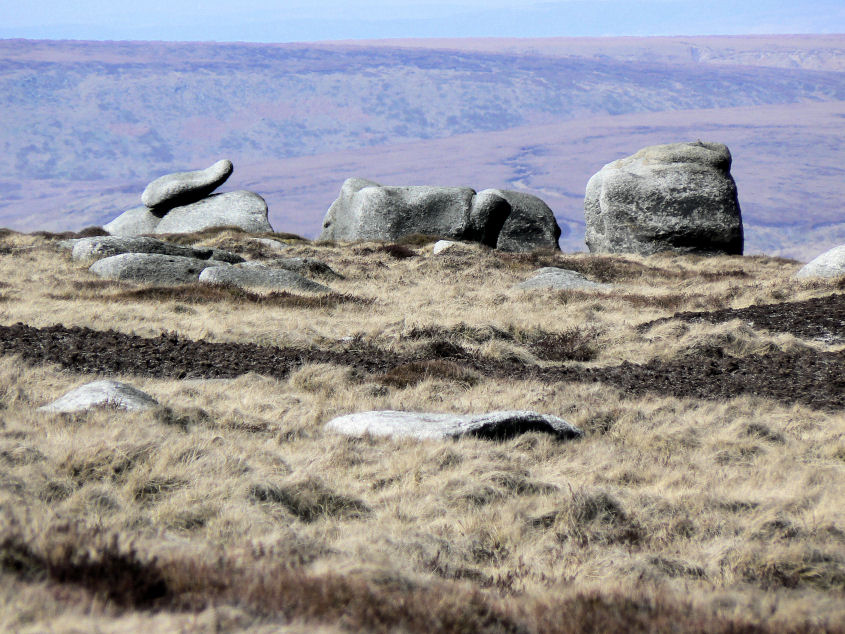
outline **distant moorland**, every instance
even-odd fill
[[[0,225],[18,229],[74,229],[106,222],[138,202],[139,193],[150,179],[172,170],[201,168],[224,156],[235,162],[235,172],[226,187],[253,189],[267,198],[274,229],[315,236],[324,213],[346,176],[362,176],[390,184],[435,184],[524,189],[547,200],[565,231],[560,244],[565,251],[583,250],[583,195],[586,182],[602,165],[650,144],[701,139],[724,142],[731,148],[746,228],[746,251],[808,259],[827,247],[845,242],[842,196],[845,171],[845,36],[784,36],[774,37],[563,39],[535,40],[438,40],[274,45],[0,40],[0,114]]]

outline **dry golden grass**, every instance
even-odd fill
[[[0,631],[435,631],[840,631],[845,618],[845,415],[747,397],[721,402],[650,396],[632,399],[605,385],[485,379],[448,364],[406,369],[394,377],[368,381],[339,366],[311,364],[280,380],[253,375],[222,381],[170,381],[118,376],[157,397],[164,407],[137,415],[101,409],[78,415],[44,415],[37,407],[94,378],[0,356]],[[636,325],[677,312],[809,298],[831,293],[839,282],[792,281],[798,263],[771,258],[593,257],[584,254],[511,256],[472,246],[431,258],[429,245],[410,245],[417,255],[400,259],[374,245],[332,246],[290,240],[290,254],[317,257],[346,277],[331,284],[340,296],[361,299],[316,305],[252,300],[237,292],[187,296],[135,293],[136,285],[101,283],[42,236],[0,236],[0,324],[87,326],[149,336],[172,330],[193,339],[339,348],[348,337],[395,351],[409,351],[442,340],[489,358],[516,358],[543,366],[561,362],[538,354],[537,340],[571,347],[571,332],[593,353],[565,363],[591,366],[669,357],[700,344],[718,345],[737,354],[794,346],[842,348],[754,330],[738,321],[718,325],[669,322],[639,334]],[[531,409],[563,416],[586,431],[584,440],[561,444],[535,433],[501,443],[470,439],[447,443],[348,438],[323,431],[323,424],[336,415],[370,409],[476,412],[497,409]],[[617,285],[612,292],[522,292],[510,288],[538,266],[565,265]],[[202,237],[202,244],[247,249],[248,236],[227,232]]]

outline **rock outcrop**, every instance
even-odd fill
[[[515,288],[524,290],[543,289],[553,289],[557,290],[576,289],[607,290],[612,289],[611,285],[591,281],[576,271],[554,267],[545,267],[535,271],[533,277],[515,286]]]
[[[113,236],[131,237],[154,234],[189,233],[214,228],[231,227],[252,233],[272,232],[266,201],[256,193],[243,190],[213,195],[213,191],[227,180],[233,169],[230,161],[224,159],[204,170],[170,174],[160,177],[149,184],[142,194],[143,206],[128,210],[102,227]]]
[[[202,271],[209,267],[231,266],[226,263],[213,260],[204,260],[190,257],[144,253],[126,253],[104,258],[92,264],[89,270],[96,275],[108,279],[133,281],[164,285],[173,285],[186,283],[197,282]]]
[[[98,236],[90,238],[84,238],[76,240],[72,251],[72,259],[77,260],[100,259],[126,253],[142,253],[178,256],[207,260],[211,259],[233,264],[245,261],[242,257],[230,252],[214,248],[203,248],[189,247],[171,243],[149,237]]]
[[[420,186],[389,187],[364,179],[353,178],[345,180],[338,197],[330,207],[324,219],[320,240],[358,241],[363,240],[393,241],[411,234],[433,235],[451,239],[479,242],[488,246],[510,251],[528,251],[538,248],[557,248],[560,229],[550,209],[540,199],[528,194],[498,190],[487,190],[477,193],[472,188]]]
[[[60,413],[69,413],[83,411],[96,407],[111,407],[131,411],[139,411],[153,408],[159,405],[157,401],[146,393],[126,383],[108,380],[103,380],[86,384],[67,393],[58,399],[38,409],[42,411]]]
[[[845,276],[845,245],[841,245],[833,248],[821,254],[809,262],[798,271],[795,275],[796,278],[831,277]]]
[[[530,411],[497,411],[484,414],[463,416],[450,414],[394,411],[387,410],[357,413],[335,418],[325,425],[326,429],[348,435],[363,435],[405,437],[420,439],[444,440],[451,438],[472,437],[496,440],[504,440],[523,433],[536,432],[548,433],[562,440],[566,440],[581,437],[583,432],[563,419]]]
[[[249,288],[261,288],[275,290],[292,290],[316,293],[327,293],[332,291],[326,286],[310,280],[291,270],[280,268],[271,268],[261,265],[248,265],[244,266],[217,266],[205,268],[198,276],[199,282],[207,284],[223,284]]]
[[[706,254],[743,254],[743,229],[735,182],[730,173],[732,159],[729,149],[723,144],[699,142],[652,146],[607,165],[589,180],[585,198],[586,243],[592,253],[634,253],[647,255],[663,251]]]

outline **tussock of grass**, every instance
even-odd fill
[[[257,485],[250,488],[248,497],[255,502],[281,505],[303,522],[312,522],[324,517],[347,518],[355,518],[364,516],[370,513],[369,507],[361,501],[354,498],[336,493],[325,486],[320,480],[310,479],[287,486]]]
[[[469,387],[476,384],[479,378],[476,374],[457,364],[446,360],[437,359],[433,360],[416,361],[400,365],[375,379],[380,384],[391,387],[404,388],[415,385],[424,380],[433,379],[452,382]]]

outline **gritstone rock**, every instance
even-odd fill
[[[132,411],[139,411],[156,407],[158,403],[154,398],[142,391],[126,383],[104,380],[86,384],[69,392],[55,401],[54,401],[38,409],[49,412],[77,412],[100,406],[112,407]]]
[[[125,237],[145,235],[155,233],[156,228],[161,219],[161,215],[157,215],[147,207],[141,206],[126,211],[110,222],[103,226],[104,230],[114,236],[121,236]]]
[[[510,438],[523,433],[534,432],[548,433],[560,439],[570,439],[582,436],[583,432],[563,419],[530,411],[499,411],[476,415],[465,415],[393,411],[372,411],[341,416],[326,423],[326,429],[349,435],[362,435],[367,434],[378,436],[409,437],[419,439],[437,439],[458,438],[466,436],[497,440]]]
[[[208,284],[230,284],[242,287],[251,287],[266,288],[276,290],[294,290],[318,293],[324,293],[331,292],[331,289],[323,285],[312,281],[293,271],[254,265],[252,266],[234,266],[212,267],[204,269],[199,276],[199,281]]]
[[[593,289],[597,290],[606,289],[610,289],[613,287],[608,284],[597,283],[589,280],[579,273],[574,271],[555,267],[544,267],[535,271],[533,277],[523,282],[516,285],[515,288],[522,289]]]
[[[795,275],[796,278],[825,277],[834,277],[845,275],[845,245],[841,245],[833,248],[823,253],[812,260],[799,270]]]
[[[586,243],[592,253],[633,253],[647,255],[663,251],[706,254],[743,254],[743,230],[736,186],[730,172],[732,158],[729,149],[723,144],[699,142],[652,146],[607,165],[590,179],[587,186],[585,200]]]
[[[179,256],[143,253],[124,253],[99,260],[88,268],[91,272],[103,278],[119,280],[129,280],[154,284],[173,285],[194,282],[198,281],[200,273],[206,268],[210,267],[231,266],[223,262]]]
[[[221,227],[236,227],[246,232],[253,233],[273,232],[268,219],[268,209],[265,200],[255,193],[241,190],[233,192],[212,195],[192,204],[176,207],[168,211],[158,224],[155,231],[156,234],[200,232],[207,229]]]
[[[225,182],[233,171],[233,164],[228,160],[223,159],[203,170],[174,173],[157,178],[148,185],[141,196],[142,203],[148,208],[157,210],[162,209],[168,209],[193,203],[207,196]]]
[[[411,234],[422,234],[476,242],[513,251],[527,251],[541,246],[556,248],[560,229],[547,205],[532,195],[496,190],[486,190],[478,194],[470,188],[419,186],[387,187],[365,179],[352,178],[345,181],[337,198],[327,212],[319,239],[352,241],[365,240],[392,241]]]
[[[199,248],[183,246],[148,237],[99,236],[90,238],[83,238],[76,241],[73,248],[72,254],[73,260],[99,259],[125,253],[144,253],[181,256],[205,260],[211,259],[229,263],[237,263],[245,261],[242,257],[226,251],[214,248]]]
[[[432,250],[432,254],[436,255],[442,253],[459,244],[458,242],[446,240],[438,240],[434,245]]]

